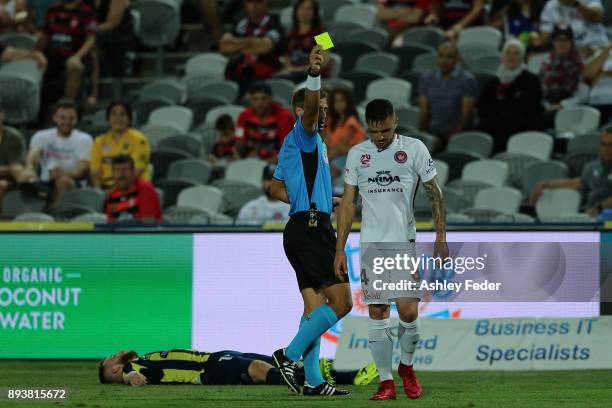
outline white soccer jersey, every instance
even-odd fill
[[[415,238],[416,232],[413,208],[413,202],[419,182],[428,182],[436,176],[436,167],[425,145],[418,139],[397,135],[389,148],[381,151],[369,139],[351,148],[348,154],[345,171],[345,182],[350,185],[357,186],[363,202],[361,236],[361,242],[406,242]]]

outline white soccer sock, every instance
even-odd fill
[[[370,318],[369,323],[369,342],[370,350],[377,368],[381,382],[387,380],[393,380],[392,371],[393,343],[389,328],[390,324],[390,319],[376,320]]]
[[[409,366],[413,364],[413,359],[415,350],[420,337],[418,331],[418,318],[412,322],[405,322],[400,319],[398,327],[398,337],[401,349],[400,362]]]

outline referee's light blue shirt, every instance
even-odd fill
[[[290,202],[290,208],[289,215],[309,210],[311,202],[315,203],[318,211],[330,214],[333,210],[332,201],[332,183],[326,146],[318,132],[309,132],[303,127],[301,117],[298,117],[293,129],[285,138],[278,157],[278,163],[274,175],[275,179],[284,181]],[[305,168],[302,162],[301,152],[312,153],[318,147],[317,169],[311,199],[309,198],[305,175]]]

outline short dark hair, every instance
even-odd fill
[[[101,384],[105,384],[108,383],[108,382],[105,377],[105,368],[104,366],[105,358],[101,359],[98,366],[98,371],[99,381]]]
[[[379,123],[385,121],[389,117],[395,115],[394,105],[387,99],[378,98],[371,101],[367,104],[365,112],[366,122],[369,123]]]
[[[227,114],[221,114],[217,119],[215,123],[215,130],[222,131],[235,129],[235,125],[233,120],[231,116]]]
[[[76,103],[71,99],[60,99],[56,104],[54,109],[54,113],[61,109],[74,109],[78,114],[78,109]]]
[[[131,106],[128,102],[120,100],[117,100],[112,102],[107,106],[106,111],[106,119],[109,120],[112,109],[117,106],[122,106],[125,110],[127,114],[128,118],[131,123],[132,119],[132,111]]]
[[[249,95],[256,93],[264,93],[271,96],[272,94],[272,90],[269,84],[266,83],[262,81],[258,81],[256,82],[255,82],[249,87],[248,92]]]
[[[306,88],[302,88],[293,93],[292,100],[291,104],[292,106],[292,110],[295,116],[297,108],[304,108],[305,96]],[[324,90],[320,90],[320,99],[322,99],[327,98],[327,94]]]
[[[114,156],[112,159],[112,165],[125,164],[130,164],[131,168],[135,168],[135,164],[133,159],[130,155],[124,154],[119,154],[121,155]]]

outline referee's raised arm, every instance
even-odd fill
[[[323,61],[323,49],[320,45],[316,45],[311,51],[309,58],[310,65],[308,72],[308,77],[305,90],[304,111],[302,118],[302,124],[305,130],[312,132],[318,131],[320,100],[320,72]]]

